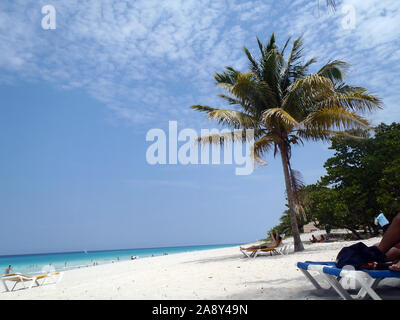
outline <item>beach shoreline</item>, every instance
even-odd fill
[[[101,250],[66,252],[24,254],[6,255],[0,256],[0,270],[5,270],[10,264],[12,267],[12,272],[25,273],[23,274],[36,275],[43,274],[45,271],[50,270],[61,272],[100,265],[145,258],[187,252],[214,249],[235,246],[239,244],[211,244],[206,245],[195,245],[164,247],[141,248],[125,249]]]
[[[179,253],[163,256],[158,256],[97,266],[66,271],[59,283],[46,285],[29,289],[21,289],[11,292],[0,292],[0,300],[29,299],[74,300],[84,299],[95,300],[111,300],[116,299],[145,300],[245,300],[294,299],[298,300],[319,299],[338,299],[337,295],[330,293],[326,295],[318,295],[312,286],[295,266],[296,262],[308,260],[315,261],[333,261],[341,248],[358,241],[340,241],[324,243],[305,244],[305,251],[296,253],[292,252],[288,255],[260,256],[254,259],[246,258],[240,251],[238,246],[225,248]],[[380,238],[374,238],[362,241],[368,245],[378,242]]]

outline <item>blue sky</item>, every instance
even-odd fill
[[[225,0],[207,1],[188,0],[182,1],[72,1],[21,1],[0,1],[0,216],[3,222],[0,234],[0,254],[106,249],[224,243],[239,243],[262,238],[271,227],[277,224],[285,206],[283,177],[279,159],[267,156],[268,166],[258,168],[251,176],[235,176],[234,166],[178,165],[154,166],[147,164],[145,154],[150,143],[145,141],[146,132],[153,128],[167,128],[169,120],[177,120],[179,128],[213,128],[217,126],[189,108],[192,104],[204,104],[222,107],[224,102],[218,100],[213,75],[228,64],[245,72],[247,67],[243,46],[256,51],[256,36],[263,40],[275,32],[279,43],[304,33],[306,58],[316,56],[321,64],[333,59],[345,60],[353,65],[347,82],[366,87],[384,99],[384,109],[369,116],[373,123],[399,121],[400,55],[400,5],[397,1],[367,0],[339,1],[337,12],[333,14],[325,9],[323,0],[318,12],[317,1],[294,0],[268,1]],[[293,151],[293,167],[302,172],[307,183],[314,183],[324,172],[322,164],[332,153],[324,144],[312,144]],[[57,11],[56,30],[43,30],[41,7],[52,4]],[[347,6],[354,8],[356,20],[353,29],[343,28]]]

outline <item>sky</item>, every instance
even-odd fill
[[[167,129],[169,121],[177,121],[178,129],[219,128],[189,107],[195,104],[227,107],[217,96],[221,91],[215,87],[213,75],[228,65],[245,72],[248,68],[243,45],[253,52],[257,50],[256,36],[265,42],[274,31],[279,44],[283,45],[289,36],[295,38],[303,34],[305,42],[305,58],[317,57],[316,68],[331,60],[345,60],[352,65],[346,82],[365,87],[383,99],[384,108],[367,116],[373,123],[400,121],[400,109],[397,104],[400,98],[400,38],[400,2],[385,0],[339,0],[336,12],[327,10],[323,1],[287,0],[213,0],[119,1],[37,0],[2,0],[0,4],[0,168],[0,255],[89,250],[158,247],[189,245],[243,243],[265,238],[269,229],[278,224],[285,207],[284,181],[279,157],[267,156],[268,165],[257,168],[251,175],[235,176],[235,165],[150,165],[146,160],[146,151],[151,144],[146,138],[147,131],[156,128]],[[306,183],[315,183],[324,173],[323,163],[333,154],[328,144],[314,143],[293,150],[292,167],[301,172]],[[41,9],[50,4],[56,11],[55,29],[44,29],[41,22],[48,14]]]

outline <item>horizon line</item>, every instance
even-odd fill
[[[96,250],[84,250],[76,251],[54,252],[50,252],[34,253],[16,254],[12,254],[0,255],[0,258],[7,257],[25,256],[36,255],[42,255],[61,254],[82,253],[89,253],[109,251],[123,251],[134,250],[155,249],[161,249],[165,248],[166,249],[184,247],[206,246],[231,245],[238,245],[243,243],[225,243],[223,244],[197,244],[176,246],[160,247],[154,247],[134,248],[118,249]]]

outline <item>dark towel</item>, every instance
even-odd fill
[[[358,269],[364,264],[374,262],[379,263],[383,263],[385,260],[385,255],[375,246],[368,247],[364,243],[360,242],[355,244],[348,247],[343,248],[339,253],[336,259],[336,264],[338,268],[342,268],[347,265],[350,265]]]

